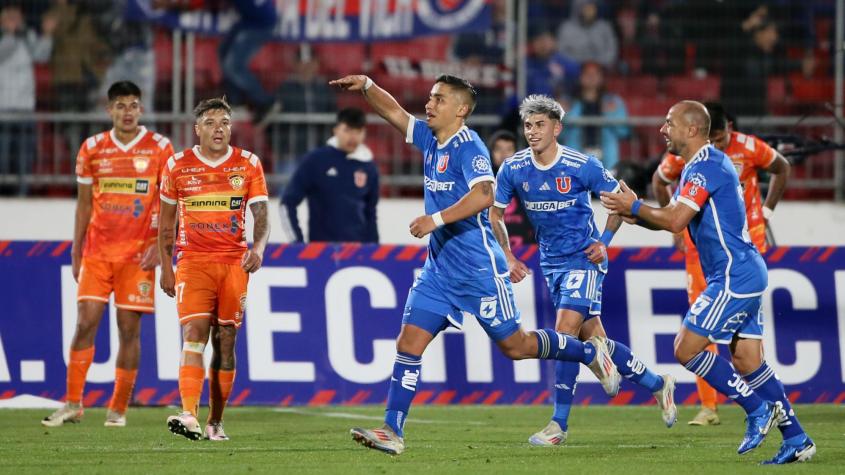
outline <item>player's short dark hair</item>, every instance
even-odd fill
[[[199,119],[207,112],[211,110],[224,110],[227,114],[231,114],[231,107],[226,100],[225,96],[219,97],[207,99],[200,101],[193,111],[195,118]]]
[[[710,116],[711,125],[710,126],[710,132],[726,130],[729,121],[727,112],[725,110],[722,104],[718,102],[706,102],[704,104]]]
[[[489,148],[493,148],[496,143],[501,140],[507,141],[515,144],[517,143],[517,139],[515,134],[508,130],[501,129],[497,131],[492,134],[489,140]]]
[[[462,94],[463,94],[466,102],[469,107],[468,117],[474,111],[477,101],[477,92],[470,82],[465,79],[456,76],[445,74],[438,76],[435,82],[446,84]]]
[[[343,124],[347,125],[349,128],[358,129],[363,129],[366,124],[366,115],[361,109],[353,107],[349,107],[343,109],[338,112],[336,120],[336,125]]]
[[[129,96],[135,96],[140,99],[142,95],[141,90],[135,83],[127,80],[123,80],[114,83],[108,88],[107,95],[109,102],[116,100],[118,97]]]

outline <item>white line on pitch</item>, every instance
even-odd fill
[[[275,412],[291,413],[301,415],[316,416],[333,418],[365,420],[382,421],[385,419],[381,416],[370,416],[359,414],[340,412],[327,412],[311,411],[294,408],[273,408]],[[406,421],[410,423],[431,424],[454,424],[454,421],[440,420],[428,420],[422,419],[410,418]],[[476,421],[462,421],[462,424],[475,425],[485,425],[484,423]]]

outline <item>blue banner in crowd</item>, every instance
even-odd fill
[[[240,330],[237,346],[237,378],[231,404],[381,404],[385,399],[405,297],[426,255],[424,247],[334,244],[270,246],[262,269],[251,277],[245,324]],[[801,402],[842,402],[845,398],[845,248],[780,248],[767,253],[770,286],[764,297],[767,362],[776,369],[792,398]],[[76,286],[70,270],[69,242],[0,242],[0,296],[5,306],[0,322],[0,399],[27,393],[58,399],[64,396],[67,355],[76,320]],[[611,249],[610,271],[604,286],[603,323],[610,336],[629,345],[642,360],[658,372],[672,374],[679,379],[678,401],[695,402],[693,375],[672,360],[672,341],[687,307],[682,256],[669,248]],[[508,403],[540,404],[548,402],[553,382],[553,363],[532,361],[511,362],[502,356],[471,317],[466,319],[463,332],[450,331],[437,338],[425,354],[417,404]],[[178,403],[177,379],[181,346],[180,331],[173,300],[157,292],[157,314],[143,316],[141,363],[135,393],[137,403],[155,405]],[[513,287],[525,328],[552,327],[555,316],[537,262],[536,246],[515,249],[535,271],[529,278]],[[111,391],[117,347],[116,322],[112,314],[101,325],[85,395],[86,406],[106,404]],[[618,396],[610,402],[588,370],[582,370],[576,400],[583,403],[649,404],[652,395],[626,382]]]
[[[491,8],[486,0],[402,0],[390,1],[374,0],[340,1],[312,0],[302,1],[276,0],[274,36],[278,40],[294,42],[353,41],[363,42],[406,39],[425,35],[444,34],[487,30],[491,23]],[[151,0],[129,0],[126,15],[129,20],[152,22],[173,29],[179,29],[211,34],[224,34],[242,20],[235,9],[218,11],[204,8],[183,11],[156,9],[151,6]],[[271,10],[246,24],[264,23],[263,19],[273,16],[272,6]],[[259,10],[266,7],[255,6]]]

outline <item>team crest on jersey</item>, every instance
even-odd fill
[[[136,172],[141,173],[145,172],[149,166],[149,158],[145,157],[134,157],[133,160],[133,164]]]
[[[614,181],[615,179],[610,171],[606,169],[603,169],[602,173],[605,180],[605,181],[610,182]]]
[[[530,188],[529,183],[526,181],[522,183],[522,187],[525,192],[528,192]]]
[[[353,175],[354,180],[354,184],[359,188],[364,188],[367,183],[367,173],[361,170],[356,170]]]
[[[245,180],[244,176],[235,174],[237,175],[232,175],[228,177],[229,183],[233,190],[240,190],[244,186]]]
[[[706,179],[704,175],[700,173],[692,173],[686,177],[686,181],[700,187],[706,187]]]
[[[497,303],[497,297],[482,297],[480,305],[479,314],[483,318],[492,318],[496,315]]]
[[[475,172],[480,174],[490,171],[490,164],[487,158],[481,155],[478,155],[473,158],[472,163],[472,167]]]
[[[571,189],[571,181],[570,177],[556,177],[556,186],[558,191],[563,194],[568,193]]]
[[[439,173],[443,173],[447,170],[449,158],[449,154],[442,154],[438,159],[437,166],[437,170]]]

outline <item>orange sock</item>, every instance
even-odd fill
[[[217,422],[222,421],[223,412],[229,397],[232,389],[236,371],[232,370],[219,370],[209,369],[209,388],[210,392],[209,401],[209,411],[208,422]]]
[[[121,414],[125,413],[131,398],[135,383],[137,374],[137,370],[129,370],[121,368],[116,368],[115,382],[114,391],[109,406],[110,410]]]
[[[699,377],[696,377],[696,383],[698,392],[702,407],[710,409],[715,411],[717,407],[717,391],[703,379]],[[711,344],[705,350],[718,354],[718,349],[716,344]]]
[[[81,403],[86,378],[88,370],[93,360],[95,352],[95,346],[81,350],[71,350],[67,373],[67,391],[66,398],[67,402],[77,404]]]
[[[183,411],[187,411],[191,413],[196,417],[198,413],[198,407],[201,394],[205,370],[201,367],[184,365],[180,367],[179,380],[179,389],[181,397]]]

